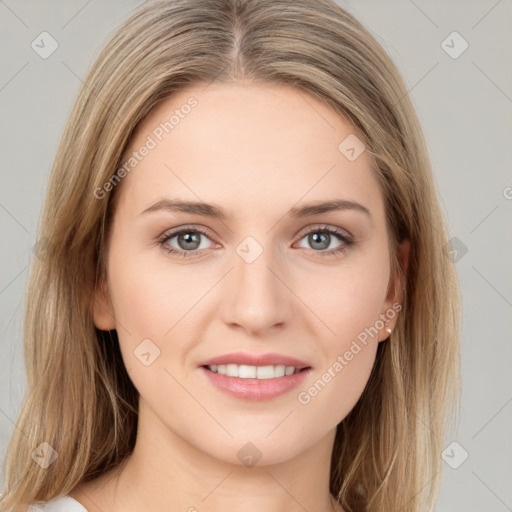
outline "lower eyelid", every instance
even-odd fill
[[[329,227],[317,227],[319,228],[314,228],[305,233],[299,238],[299,242],[312,233],[323,232],[335,237],[341,244],[333,249],[326,249],[322,250],[308,249],[320,255],[332,255],[337,253],[342,254],[354,243],[353,237],[345,233]],[[187,251],[173,247],[167,242],[183,233],[190,232],[194,232],[199,234],[208,239],[214,246],[218,244],[212,240],[208,234],[196,228],[185,228],[178,231],[165,234],[160,238],[159,242],[162,247],[167,253],[182,257],[192,256],[204,253],[207,249],[196,249]]]
[[[330,249],[326,248],[321,250],[316,250],[312,248],[304,247],[298,247],[305,249],[310,253],[316,254],[320,256],[340,255],[346,252],[350,247],[354,243],[352,239],[347,236],[334,232],[327,231],[327,233],[338,240],[339,244],[335,247]],[[302,237],[300,238],[299,242],[309,235],[311,233],[307,233]],[[315,232],[318,230],[314,230],[311,232]]]
[[[184,229],[179,231],[163,235],[159,240],[160,246],[167,246],[171,249],[165,249],[169,252],[182,252],[192,254],[206,250],[204,249],[197,249],[186,251],[173,247],[169,243],[169,241],[175,238],[184,233],[192,232],[196,233],[209,240],[215,246],[215,242],[205,233],[196,229]]]

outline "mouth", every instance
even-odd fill
[[[238,399],[253,401],[259,401],[271,399],[287,393],[302,384],[312,372],[313,368],[306,361],[283,354],[275,353],[251,353],[244,351],[238,351],[221,355],[201,362],[199,368],[211,385],[218,390]]]
[[[299,367],[282,365],[271,365],[257,366],[241,364],[212,364],[210,365],[205,365],[202,367],[211,372],[230,377],[236,377],[242,379],[254,379],[263,380],[280,378],[296,374],[310,369],[312,367],[306,366]]]

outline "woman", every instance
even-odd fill
[[[448,239],[420,126],[398,71],[379,44],[359,22],[332,1],[171,0],[146,3],[121,25],[98,57],[82,87],[56,156],[48,189],[40,234],[46,256],[34,260],[28,291],[25,334],[28,390],[6,457],[2,510],[42,510],[51,511],[220,510],[411,511],[432,510],[439,487],[445,420],[455,407],[458,387],[459,294],[455,271],[445,249]]]

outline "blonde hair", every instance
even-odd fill
[[[105,274],[104,250],[112,213],[112,191],[99,201],[94,192],[112,178],[136,127],[154,106],[190,84],[238,80],[287,85],[314,95],[352,124],[374,159],[374,169],[384,197],[393,268],[402,272],[396,256],[399,242],[407,237],[411,244],[402,308],[395,330],[387,341],[380,343],[373,371],[359,402],[337,428],[331,467],[330,490],[347,512],[417,511],[431,509],[438,494],[442,467],[441,453],[447,426],[456,425],[459,393],[459,343],[460,299],[456,272],[447,250],[448,239],[422,131],[401,76],[383,48],[354,17],[331,0],[171,0],[145,3],[117,29],[94,63],[78,95],[57,152],[50,177],[40,231],[45,255],[33,259],[27,293],[24,338],[28,387],[4,462],[5,482],[1,510],[25,510],[29,503],[69,493],[74,487],[121,463],[132,451],[136,438],[138,393],[130,381],[120,355],[116,333],[96,330],[92,317],[91,296]],[[46,469],[34,462],[33,451],[46,441],[59,455]]]

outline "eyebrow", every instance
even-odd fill
[[[163,210],[166,211],[188,213],[217,219],[221,220],[225,220],[228,216],[220,206],[203,202],[187,201],[171,199],[164,199],[155,203],[140,213],[140,215]],[[302,218],[334,211],[347,210],[353,210],[361,212],[365,214],[372,220],[372,216],[368,208],[354,201],[342,199],[335,199],[323,202],[315,202],[299,207],[293,207],[288,211],[287,215],[292,218]]]

